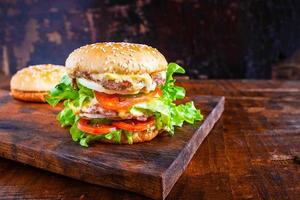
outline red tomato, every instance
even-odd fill
[[[144,131],[151,127],[155,124],[155,121],[153,117],[150,117],[146,120],[148,121],[129,120],[123,121],[117,121],[112,123],[112,125],[120,129],[128,131]]]
[[[89,120],[83,119],[81,118],[78,123],[77,126],[77,128],[86,133],[93,134],[93,135],[97,135],[106,134],[112,131],[115,131],[116,129],[116,127],[109,125],[101,124],[97,124],[93,125],[89,124]]]
[[[111,95],[100,92],[94,91],[97,100],[101,106],[102,107],[109,110],[113,110],[117,111],[122,110],[127,110],[135,104],[147,101],[151,99],[156,95],[160,96],[162,95],[162,91],[161,91],[158,86],[154,91],[144,95],[136,97],[125,97],[117,94]]]

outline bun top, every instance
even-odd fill
[[[38,92],[51,90],[55,85],[59,83],[63,75],[67,74],[66,73],[65,67],[63,66],[47,64],[44,64],[40,65],[30,66],[22,69],[15,74],[12,78],[10,83],[11,89],[15,90],[24,91]]]
[[[164,56],[156,49],[146,45],[120,42],[109,42],[105,43],[97,43],[81,47],[73,51],[69,56],[66,61],[67,72],[71,77],[75,77],[78,72],[93,74],[109,73],[124,74],[142,74],[147,73],[149,74],[162,71],[166,71],[167,67],[167,62]]]

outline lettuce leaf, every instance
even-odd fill
[[[74,109],[74,102],[70,101],[71,100],[66,100],[64,103],[64,109],[58,113],[57,118],[57,119],[60,123],[62,127],[68,126],[72,126],[76,121],[76,117]],[[78,116],[77,117],[78,119]]]
[[[175,81],[173,77],[173,73],[185,73],[184,69],[178,65],[174,63],[169,63],[168,67],[165,84],[161,88],[164,94],[160,97],[144,103],[137,104],[130,109],[130,114],[137,115],[141,113],[145,113],[146,114],[150,112],[154,113],[156,120],[156,128],[163,129],[171,135],[175,134],[174,133],[174,126],[182,127],[184,121],[192,124],[196,121],[202,120],[203,116],[201,115],[200,110],[196,109],[193,102],[188,102],[184,104],[177,105],[173,102],[178,99],[183,99],[185,96],[185,92],[184,88],[174,85]]]
[[[165,101],[173,102],[174,101],[177,99],[183,99],[185,96],[185,90],[183,87],[175,86],[175,81],[173,77],[173,74],[176,73],[184,74],[185,72],[185,70],[181,67],[175,63],[170,63],[168,66],[166,77],[166,81],[164,85],[161,88],[162,92],[163,90],[163,95],[165,99]]]
[[[78,101],[78,105],[75,105],[80,108],[81,107],[85,104],[92,100],[94,98],[94,94],[93,90],[90,89],[78,83],[77,84],[79,89],[78,93],[79,97]]]
[[[56,106],[61,100],[68,99],[77,99],[79,95],[77,90],[75,90],[72,86],[72,80],[66,75],[64,76],[63,76],[59,84],[57,85],[51,90],[46,98],[47,103],[48,103],[52,106]]]
[[[127,138],[128,144],[133,144],[133,134],[130,132],[125,132]]]
[[[77,82],[77,89],[73,88],[71,79],[67,76],[64,76],[58,85],[55,86],[49,93],[46,100],[50,105],[55,106],[61,101],[64,100],[64,109],[57,114],[57,119],[60,123],[62,127],[71,126],[69,130],[73,141],[78,142],[81,146],[88,147],[88,144],[95,141],[105,138],[110,140],[113,139],[117,143],[121,143],[121,136],[122,130],[113,131],[107,134],[103,135],[91,135],[83,132],[77,128],[77,125],[79,118],[77,114],[82,106],[89,103],[94,97],[94,91],[84,86]]]
[[[92,99],[94,98],[94,94],[92,90],[81,85],[81,84],[77,83],[78,89],[78,90],[74,89],[72,85],[72,81],[68,76],[64,76],[61,80],[59,84],[57,85],[51,90],[46,98],[46,100],[50,105],[55,106],[61,101],[64,100],[64,109],[57,115],[57,119],[60,123],[62,127],[68,126],[72,126],[76,121],[76,117],[79,118],[76,114],[79,110],[82,105],[88,102]]]
[[[90,143],[103,139],[107,139],[109,140],[113,139],[115,142],[116,143],[121,144],[121,135],[122,131],[120,130],[116,130],[104,135],[93,135],[85,134],[79,139],[79,143],[81,146],[88,147]]]

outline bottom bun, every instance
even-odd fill
[[[150,132],[146,131],[138,132],[133,133],[133,138],[132,136],[133,142],[134,143],[138,143],[145,142],[149,141],[153,139],[158,135],[159,131],[155,129],[156,130],[154,130]],[[128,142],[127,138],[125,134],[122,134],[121,137],[121,144],[128,144]],[[107,143],[111,143],[116,144],[114,140],[102,139],[101,142]]]
[[[34,102],[46,102],[45,98],[48,94],[48,91],[36,92],[31,92],[15,90],[11,90],[11,93],[10,93],[13,97],[14,98],[20,100]]]

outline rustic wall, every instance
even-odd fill
[[[53,0],[49,1],[37,0],[0,0],[0,72],[7,74],[12,74],[18,69],[31,64],[46,63],[63,64],[66,57],[73,49],[88,43],[100,41],[124,41],[145,43],[156,47],[167,57],[168,61],[175,61],[185,66],[188,70],[189,75],[195,78],[199,77],[218,78],[271,78],[271,65],[281,59],[289,56],[300,47],[300,2],[296,0],[249,0],[245,1],[233,0],[211,0],[207,1],[197,0],[142,0],[138,1],[128,0],[108,0],[104,1],[90,0]]]

